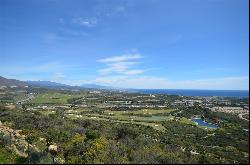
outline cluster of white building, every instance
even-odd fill
[[[210,109],[213,111],[219,112],[230,113],[247,113],[250,111],[246,109],[244,109],[241,107],[231,107],[225,106],[223,107],[214,107]]]

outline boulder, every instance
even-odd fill
[[[57,152],[57,145],[53,145],[55,144],[51,145],[48,147],[49,152]]]

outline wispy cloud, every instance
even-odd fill
[[[126,7],[121,5],[119,6],[117,6],[110,10],[104,11],[105,14],[104,15],[108,17],[111,17],[117,15],[125,15],[126,13]]]
[[[130,60],[139,59],[143,57],[139,54],[128,54],[124,55],[116,56],[105,58],[98,60],[98,62],[108,63],[111,62],[120,62]]]
[[[249,90],[249,77],[247,76],[235,77],[231,77],[213,78],[209,79],[187,80],[178,80],[178,81],[165,78],[158,77],[152,76],[141,76],[137,77],[121,76],[103,76],[105,77],[100,77],[95,80],[96,84],[97,83],[119,87],[133,88],[142,89],[212,89],[210,90],[215,89],[236,90],[234,89],[243,90]]]
[[[43,39],[45,40],[43,41],[49,42],[54,41],[71,39],[77,37],[85,37],[89,35],[85,30],[85,29],[74,26],[77,25],[82,27],[91,28],[96,26],[98,22],[96,17],[87,18],[81,17],[75,17],[68,19],[62,18],[58,18],[58,23],[61,26],[57,32],[52,32],[44,34]]]
[[[96,26],[98,22],[97,20],[98,19],[94,17],[90,18],[86,18],[78,17],[76,18],[72,18],[72,23],[82,26],[87,27],[92,27]]]
[[[56,41],[64,41],[68,39],[64,37],[59,35],[56,33],[48,32],[50,33],[46,33],[42,35],[42,38],[44,42],[49,43]]]
[[[243,90],[248,89],[249,81],[249,76],[229,77],[225,77],[205,79],[183,80],[172,80],[165,77],[152,76],[143,74],[147,71],[161,69],[159,68],[148,68],[144,69],[136,68],[134,67],[142,61],[138,61],[143,57],[138,53],[132,53],[123,55],[104,58],[98,60],[98,62],[103,63],[107,66],[99,71],[100,75],[94,80],[94,83],[118,87],[135,88],[142,88],[155,89],[159,88],[166,89],[226,89],[230,90],[237,89],[236,87]]]
[[[97,16],[103,17],[107,16],[105,17],[121,16],[125,16],[129,7],[127,3],[112,4],[114,5],[105,3],[102,2],[97,5],[96,6],[94,12],[95,12]]]
[[[103,63],[108,67],[99,70],[97,71],[101,74],[107,74],[114,73],[128,75],[133,75],[140,74],[144,72],[144,70],[140,69],[132,69],[133,66],[139,63],[140,62],[134,61],[142,58],[142,56],[141,55],[137,53],[138,54],[129,54],[118,56],[116,56],[100,59],[97,61]]]
[[[146,71],[142,70],[136,69],[138,70],[133,70],[125,71],[124,74],[129,75],[134,75],[141,74],[145,72]]]

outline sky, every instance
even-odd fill
[[[0,0],[0,75],[9,78],[13,78],[21,80],[47,80],[72,85],[93,84],[106,85],[115,87],[159,89],[214,89],[249,90],[249,0],[243,0],[109,0],[6,0]]]

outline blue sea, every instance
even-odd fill
[[[248,98],[249,98],[249,91],[247,90],[201,90],[183,89],[137,89],[133,91],[146,94],[169,94],[187,96],[212,96],[229,97]]]

